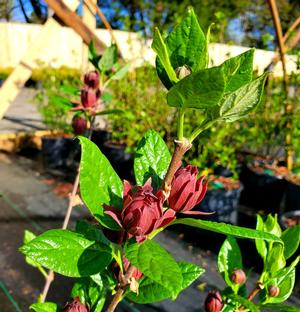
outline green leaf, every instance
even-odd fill
[[[45,302],[41,303],[35,303],[30,306],[30,309],[34,310],[36,312],[60,312],[64,311],[55,303],[49,302]]]
[[[262,305],[262,308],[267,309],[273,310],[274,311],[291,312],[300,312],[300,308],[291,306],[284,305],[278,304],[265,304],[267,305]]]
[[[225,281],[235,292],[238,290],[239,286],[231,281],[230,277],[232,273],[235,269],[243,269],[242,261],[242,257],[240,249],[236,241],[233,237],[228,236],[226,240],[224,242],[219,252],[218,257],[218,269],[220,273],[223,277]]]
[[[110,47],[106,48],[103,54],[98,63],[99,69],[104,72],[111,70],[113,66],[117,61],[118,54],[117,47],[114,43]]]
[[[265,270],[271,274],[272,275],[274,275],[279,270],[285,267],[286,263],[284,256],[284,247],[283,245],[278,243],[274,243],[268,253],[265,266]]]
[[[107,239],[103,233],[103,232],[99,225],[94,224],[90,224],[88,221],[84,220],[78,220],[76,223],[76,228],[75,228],[77,233],[81,234],[86,238],[91,241],[94,241],[110,245],[110,241]]]
[[[123,186],[122,182],[105,156],[101,152],[95,144],[86,138],[82,137],[78,137],[82,146],[82,150],[80,166],[80,191],[82,199],[92,214],[105,226],[116,230],[119,228],[112,218],[104,213],[103,204],[110,205],[120,209],[122,208]]]
[[[25,230],[24,233],[24,237],[23,241],[25,245],[26,244],[30,242],[31,241],[36,238],[36,235],[28,230]],[[26,263],[34,267],[39,268],[40,266],[39,264],[29,258],[30,257],[25,256],[25,259]]]
[[[259,312],[260,310],[260,308],[252,302],[243,297],[240,296],[236,294],[231,294],[227,297],[231,299],[236,303],[240,303],[239,304],[243,305],[243,307],[249,309],[249,311],[254,312]]]
[[[291,227],[285,230],[282,234],[281,238],[284,243],[284,255],[285,259],[287,259],[291,257],[297,250],[299,248],[300,238],[300,225],[296,225],[298,226]]]
[[[126,296],[127,298],[136,303],[143,304],[151,303],[163,300],[168,298],[172,298],[176,297],[170,290],[157,283],[149,278],[144,277],[139,284],[139,293],[138,295],[130,291]],[[178,262],[179,267],[181,271],[183,279],[182,286],[180,292],[186,288],[202,274],[203,274],[205,270],[194,264],[186,262]]]
[[[171,88],[167,94],[167,99],[168,105],[173,107],[188,108],[204,109],[213,107],[217,105],[222,98],[224,92],[225,86],[225,80],[223,70],[224,69],[220,66],[202,70],[192,74],[179,81],[176,85]]]
[[[99,70],[98,63],[101,57],[102,56],[97,55],[97,53],[94,41],[92,40],[89,45],[88,50],[88,58],[91,63],[92,63],[95,68]]]
[[[256,248],[259,254],[262,258],[265,261],[267,254],[267,246],[265,241],[258,239],[260,240],[255,240]],[[264,224],[263,220],[261,216],[257,214],[257,217],[256,230],[263,231],[264,231]]]
[[[182,262],[178,262],[182,275],[183,278],[182,289],[186,288],[192,284],[197,278],[205,272],[206,271],[202,268],[192,263],[181,261]]]
[[[127,64],[120,69],[114,74],[109,78],[112,80],[119,80],[123,79],[129,70],[130,66],[130,63]]]
[[[165,143],[158,133],[152,130],[148,130],[145,134],[141,141],[138,144],[135,156],[134,163],[134,169],[136,181],[138,185],[143,185],[151,176],[152,180],[152,185],[156,188],[160,187],[163,179],[167,171],[171,158],[169,151]]]
[[[103,285],[103,284],[100,285],[95,283],[91,278],[81,278],[73,286],[71,295],[73,299],[74,298],[79,297],[81,302],[89,305],[90,309],[91,312],[101,312],[104,305],[106,297],[106,290]]]
[[[208,28],[207,30],[206,37],[206,41],[205,52],[204,52],[206,56],[206,63],[205,68],[208,67],[209,63],[209,47],[210,39],[211,29],[214,25],[214,23],[211,23]]]
[[[231,58],[227,60],[223,63],[226,80],[226,85],[225,92],[228,93],[232,92],[238,89],[252,80],[253,66],[254,49],[251,49],[235,57]]]
[[[188,7],[186,18],[178,25],[174,29],[168,36],[166,40],[166,44],[169,52],[171,64],[174,69],[186,65],[191,68],[192,72],[196,72],[206,67],[207,52],[206,49],[206,39],[204,34],[200,26],[197,18],[192,7]]]
[[[156,63],[157,71],[159,76],[161,80],[168,89],[174,84],[178,81],[178,79],[174,70],[171,64],[170,59],[169,53],[166,45],[162,37],[158,28],[155,28],[154,33],[153,41],[151,47],[156,53],[157,54]]]
[[[274,216],[274,217],[270,214],[269,214],[264,224],[264,229],[265,231],[275,235],[279,237],[281,237],[282,231],[280,226],[277,220],[277,215]]]
[[[183,279],[179,265],[177,263],[169,253],[165,250],[157,243],[151,240],[146,240],[143,244],[131,243],[127,243],[125,246],[125,254],[131,263],[135,266],[147,277],[164,287],[171,291],[172,295],[176,296],[182,287]]]
[[[268,303],[279,303],[283,302],[287,300],[291,294],[293,290],[295,282],[295,268],[290,269],[292,270],[286,269],[281,270],[280,275],[276,278],[274,278],[270,284],[271,285],[276,285],[280,290],[280,294],[276,297],[268,297]],[[287,274],[284,273],[287,272]]]
[[[112,261],[112,251],[109,246],[88,240],[81,235],[77,233],[66,230],[50,230],[45,232],[20,248],[21,252],[27,256],[32,260],[49,269],[66,276],[75,277],[79,277],[92,275],[104,270],[107,265]]]
[[[203,229],[206,230],[240,238],[257,239],[262,239],[268,241],[274,242],[278,242],[282,244],[282,241],[275,235],[252,229],[246,228],[241,227],[228,224],[209,221],[200,220],[196,220],[191,218],[187,218],[183,219],[177,219],[169,225],[181,224]]]
[[[263,93],[264,86],[268,73],[266,73],[261,76],[255,80],[241,87],[235,91],[229,94],[222,103],[220,109],[219,114],[219,118],[224,120],[227,122],[232,122],[244,117],[256,108],[259,104],[261,100]]]

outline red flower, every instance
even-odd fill
[[[223,305],[221,296],[219,292],[217,291],[210,291],[205,301],[205,311],[208,312],[220,312],[222,309]]]
[[[72,125],[74,132],[76,135],[80,135],[84,133],[87,128],[87,121],[86,119],[82,117],[74,116],[72,120]]]
[[[207,190],[207,181],[203,183],[204,177],[197,179],[198,173],[198,168],[193,166],[189,165],[187,167],[178,169],[175,174],[172,182],[170,195],[168,199],[169,207],[175,211],[187,214],[210,214],[206,213],[197,211],[190,211],[194,206],[201,202],[205,195]]]
[[[93,89],[98,89],[99,87],[99,73],[96,71],[91,71],[87,73],[86,73],[84,77],[84,83],[89,87]]]
[[[71,303],[67,304],[65,308],[64,309],[65,312],[90,312],[89,306],[81,303],[79,298],[77,296]]]
[[[97,92],[91,88],[90,88],[86,86],[81,91],[81,103],[84,108],[95,108],[95,107],[97,104],[99,97],[99,92]]]
[[[110,206],[106,206],[106,213],[112,217],[119,225],[123,229],[132,236],[136,236],[137,241],[141,242],[145,240],[147,235],[151,233],[152,231],[169,223],[174,220],[175,211],[169,210],[163,215],[163,205],[164,197],[161,191],[153,193],[153,189],[151,186],[151,179],[149,179],[144,186],[133,187],[126,181],[124,182],[123,205],[122,211]]]

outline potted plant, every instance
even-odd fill
[[[259,104],[266,76],[266,74],[252,81],[252,50],[226,61],[219,66],[207,68],[207,38],[201,29],[192,8],[188,9],[186,18],[164,39],[156,28],[152,46],[157,55],[157,69],[159,77],[168,89],[167,103],[177,111],[177,134],[172,154],[159,134],[153,130],[147,131],[137,146],[134,161],[135,185],[120,179],[103,153],[87,138],[79,137],[82,149],[80,172],[80,193],[82,199],[94,218],[95,224],[79,222],[75,230],[50,230],[30,239],[21,247],[21,251],[35,265],[45,267],[64,275],[77,278],[72,293],[73,300],[64,307],[64,311],[102,311],[113,312],[123,298],[136,303],[148,303],[170,298],[174,299],[199,276],[204,273],[204,269],[192,263],[177,261],[153,239],[157,235],[167,227],[180,224],[228,235],[220,251],[218,260],[219,270],[228,287],[209,293],[204,305],[206,311],[258,311],[263,308],[285,311],[286,307],[281,305],[291,294],[298,257],[291,265],[287,266],[285,260],[295,252],[295,245],[289,241],[290,231],[281,233],[275,218],[271,216],[265,221],[259,218],[256,230],[227,224],[202,220],[192,217],[206,213],[192,209],[206,196],[207,184],[202,177],[198,177],[198,168],[192,165],[182,166],[182,159],[190,149],[197,136],[216,122],[233,122],[245,116]],[[264,269],[253,289],[245,294],[246,275],[244,271],[238,246],[234,237],[253,239],[257,245],[257,249],[265,263]],[[203,111],[206,119],[190,133],[185,131],[184,113],[193,107]],[[44,302],[44,298],[30,307],[36,311],[56,311],[61,308],[54,302]],[[186,73],[185,66],[190,66],[190,73],[183,75],[181,69]],[[191,218],[180,218],[188,214]],[[109,301],[105,307],[106,297]]]

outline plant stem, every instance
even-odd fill
[[[199,127],[194,131],[192,133],[189,139],[190,143],[191,143],[195,140],[197,136],[201,134],[202,132],[210,127],[217,121],[218,121],[217,118],[216,120],[210,121],[206,123],[205,123]]]
[[[78,189],[79,183],[79,168],[74,182],[72,193],[70,194],[68,207],[65,215],[62,227],[62,229],[66,229],[67,228],[75,201],[76,195]],[[45,277],[46,280],[43,291],[41,295],[41,302],[45,302],[49,289],[51,284],[54,279],[54,272],[50,269],[46,278]]]
[[[192,146],[192,145],[188,139],[184,138],[182,139],[184,140],[175,140],[175,149],[173,154],[165,177],[162,184],[162,189],[164,193],[166,198],[168,199],[171,188],[171,184],[175,173],[179,166],[184,155]]]
[[[135,268],[135,267],[131,265],[128,269],[124,277],[124,282],[119,284],[117,291],[113,298],[113,299],[107,309],[106,312],[111,312],[115,311],[116,308],[119,303],[122,299],[122,297],[127,287],[131,276]]]
[[[256,285],[256,286],[248,296],[247,299],[250,301],[252,301],[254,298],[258,293],[260,291],[263,289],[263,284],[259,282]]]
[[[182,141],[184,137],[183,134],[184,136],[184,112],[185,114],[184,109],[180,108],[178,111],[178,115],[177,128],[177,136],[179,141]]]

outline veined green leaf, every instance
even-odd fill
[[[169,151],[165,143],[158,133],[152,130],[149,130],[138,144],[135,156],[134,163],[134,167],[135,177],[138,185],[143,185],[151,176],[152,180],[152,184],[156,189],[160,186],[163,179],[167,171],[171,158]]]
[[[109,246],[89,240],[77,233],[66,230],[48,230],[20,248],[21,252],[37,263],[56,272],[66,276],[75,277],[89,276],[97,273],[105,269],[112,259],[112,251]]]
[[[220,66],[202,70],[192,74],[179,81],[176,85],[171,88],[167,94],[167,99],[168,105],[173,107],[186,108],[191,108],[202,109],[211,108],[218,105],[223,96],[225,88],[225,80],[223,70],[224,69]]]
[[[285,259],[287,259],[291,257],[297,250],[299,248],[300,238],[300,225],[296,225],[298,226],[291,227],[285,230],[282,234],[281,238],[284,243],[284,253]]]
[[[78,137],[81,143],[82,149],[80,168],[80,191],[82,199],[92,214],[105,226],[115,230],[119,228],[113,220],[113,219],[104,213],[103,204],[110,205],[120,209],[122,208],[123,184],[107,159],[101,152],[95,144],[86,138],[82,137]]]
[[[222,103],[220,109],[219,113],[221,118],[227,122],[232,122],[244,117],[256,108],[259,104],[261,100],[263,93],[264,86],[268,73],[266,73],[261,76],[255,80],[241,87],[235,91],[229,94]]]
[[[166,45],[162,37],[158,28],[155,28],[154,33],[153,41],[151,47],[157,54],[156,65],[158,72],[159,77],[168,89],[174,84],[178,81],[175,71],[172,66],[170,60],[170,56]]]
[[[79,297],[81,302],[89,305],[90,309],[91,312],[101,312],[105,302],[106,294],[106,290],[102,283],[102,285],[100,285],[95,283],[91,278],[87,277],[86,278],[82,278],[77,281],[73,286],[71,295],[73,299],[74,298]]]
[[[224,242],[219,252],[218,257],[218,269],[225,281],[232,289],[237,290],[239,285],[235,284],[231,281],[230,277],[232,273],[235,269],[243,269],[242,261],[242,257],[240,249],[236,241],[233,237],[228,236]]]
[[[170,290],[155,282],[149,278],[144,277],[139,284],[139,293],[138,295],[134,293],[130,292],[126,295],[127,298],[134,302],[141,304],[145,304],[160,301],[169,298],[173,298],[174,294]],[[182,275],[183,279],[181,291],[186,288],[202,274],[203,274],[205,270],[191,263],[185,262],[179,262],[178,264],[180,268]]]
[[[204,34],[200,26],[197,18],[192,7],[189,7],[187,11],[187,15],[181,23],[175,27],[173,31],[169,34],[166,40],[166,44],[170,55],[171,64],[174,69],[186,65],[191,68],[192,72],[196,72],[206,67],[207,52],[206,47],[206,39]]]
[[[169,225],[181,224],[203,229],[218,233],[232,236],[240,238],[257,239],[262,239],[268,241],[282,243],[282,241],[275,235],[252,229],[246,228],[241,227],[228,224],[209,221],[199,220],[194,219],[190,218],[183,219],[177,219]]]
[[[251,82],[253,73],[253,65],[254,49],[251,49],[235,57],[230,58],[223,63],[226,80],[226,85],[225,92],[228,93],[232,92],[238,89],[247,83]]]
[[[172,297],[177,295],[182,287],[183,279],[181,271],[179,266],[172,256],[157,243],[151,240],[146,240],[143,244],[131,243],[127,243],[125,246],[125,254],[131,263],[135,266],[147,277],[148,277],[155,282],[168,289],[172,293]]]
[[[266,242],[262,240],[255,240],[256,248],[258,252],[264,261],[265,261],[267,254],[267,249]],[[264,223],[262,217],[259,215],[257,215],[257,217],[256,230],[263,231],[264,231]]]
[[[111,70],[113,66],[117,61],[117,54],[118,56],[117,46],[114,44],[113,43],[110,47],[106,48],[103,54],[98,63],[98,66],[100,70],[105,72]]]

